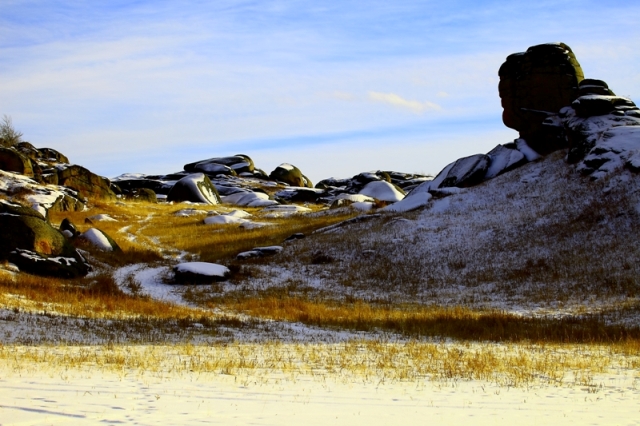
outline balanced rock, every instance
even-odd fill
[[[210,204],[220,204],[220,197],[215,187],[209,178],[204,173],[194,173],[179,180],[171,189],[167,196],[167,202],[190,202]]]
[[[585,78],[582,69],[571,49],[565,43],[550,43],[530,47],[526,52],[513,54],[507,57],[506,62],[500,67],[499,74],[500,78],[499,89],[503,110],[503,121],[506,126],[517,130],[532,148],[543,154],[566,147],[566,143],[561,134],[562,128],[545,121],[550,115],[557,114],[561,108],[570,105],[579,95],[579,83]]]

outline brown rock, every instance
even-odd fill
[[[17,149],[0,147],[0,170],[14,172],[22,174],[28,177],[34,177],[34,172],[31,160],[17,151]]]
[[[115,201],[117,197],[110,187],[110,181],[103,177],[96,175],[85,168],[77,165],[72,165],[58,172],[58,184],[68,187],[78,192],[79,196],[83,197],[103,200],[108,201]]]

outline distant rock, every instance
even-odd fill
[[[269,199],[268,193],[256,192],[248,190],[244,190],[225,196],[221,197],[222,202],[226,204],[231,204],[243,207],[264,207],[278,204],[277,201]]]
[[[283,163],[277,167],[270,173],[269,177],[274,180],[286,183],[291,186],[300,187],[313,188],[312,182],[305,176],[302,173],[297,167],[287,163]]]
[[[242,260],[251,258],[271,256],[275,255],[283,251],[283,246],[269,246],[267,247],[256,247],[249,251],[239,253],[236,257],[237,259]]]
[[[124,196],[127,200],[139,202],[154,203],[154,204],[158,202],[157,196],[155,192],[148,188],[136,188],[131,190],[123,191]]]
[[[168,194],[167,199],[168,202],[190,202],[210,204],[214,205],[221,203],[220,197],[216,189],[208,177],[202,173],[194,173],[183,178],[176,183]]]
[[[252,159],[248,156],[241,154],[228,157],[220,157],[203,160],[185,165],[184,170],[190,173],[202,172],[208,175],[238,175],[242,173],[249,173],[253,174],[255,167]]]
[[[505,125],[518,131],[521,138],[525,139],[529,145],[539,153],[544,154],[566,147],[566,141],[562,134],[562,128],[546,120],[550,115],[557,114],[561,108],[570,105],[580,95],[579,84],[584,78],[582,69],[571,49],[565,43],[550,43],[529,47],[526,52],[513,54],[507,57],[506,62],[500,67],[499,74],[500,78],[499,89],[503,110],[503,121]]]
[[[447,174],[443,177],[441,184],[437,187],[458,187],[462,188],[476,185],[484,180],[486,174],[491,160],[488,155],[480,154],[462,158],[453,163],[449,169],[445,169]],[[440,176],[439,174],[436,178],[437,180]]]

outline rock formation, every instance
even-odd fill
[[[565,43],[550,43],[530,47],[526,52],[511,54],[500,68],[499,73],[500,78],[499,91],[503,109],[503,121],[505,125],[518,131],[521,138],[525,139],[530,147],[543,154],[566,147],[566,140],[562,134],[562,128],[547,120],[548,117],[558,113],[560,109],[571,104],[580,94],[579,84],[584,78],[582,69],[571,49]]]

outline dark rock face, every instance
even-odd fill
[[[172,188],[167,197],[167,201],[182,202],[186,201],[191,202],[211,204],[221,204],[220,197],[215,187],[209,178],[202,173],[196,173],[185,177],[178,181]]]
[[[516,146],[512,146],[498,145],[487,154],[490,159],[490,164],[485,175],[484,179],[490,179],[512,170],[526,163],[527,160],[524,154],[518,150]]]
[[[312,182],[305,176],[302,173],[297,167],[286,163],[284,163],[274,169],[270,174],[269,177],[274,180],[286,183],[291,186],[313,188]]]
[[[46,222],[40,214],[30,209],[6,203],[0,204],[0,232],[3,236],[0,240],[0,258],[9,260],[17,265],[21,270],[36,274],[71,278],[86,275],[89,270],[89,266],[84,259],[59,231]]]
[[[510,55],[499,71],[500,80],[499,91],[503,108],[503,121],[506,126],[517,130],[532,148],[542,154],[566,147],[565,138],[561,135],[562,128],[545,121],[550,115],[558,113],[560,109],[571,104],[580,94],[579,83],[585,78],[582,69],[571,49],[564,42],[532,46],[525,52]]]

